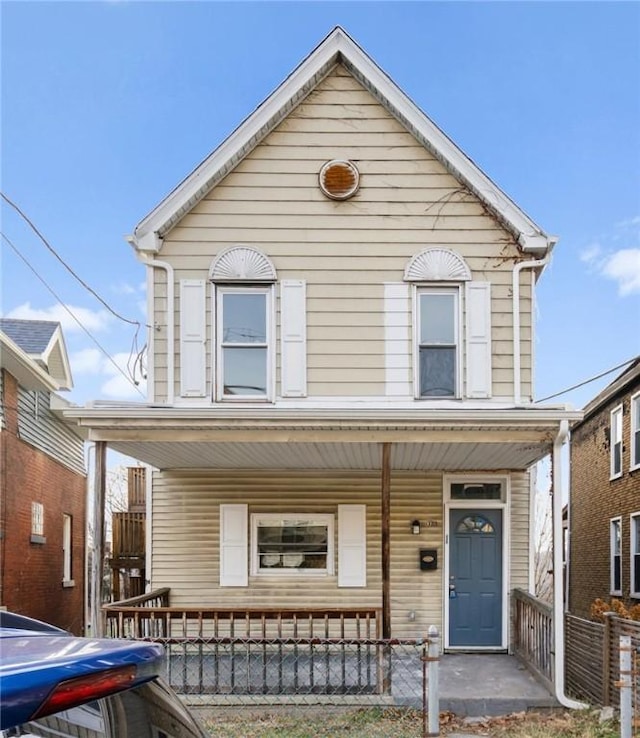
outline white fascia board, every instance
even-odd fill
[[[319,45],[251,115],[153,210],[136,226],[132,239],[139,250],[157,251],[161,248],[162,238],[178,220],[210,190],[216,178],[226,174],[279,123],[308,92],[305,88],[311,81],[314,85],[340,60],[357,72],[375,92],[376,98],[407,126],[432,151],[454,176],[458,178],[514,232],[523,251],[543,253],[552,248],[557,239],[547,235],[432,121],[427,117],[391,79],[353,40],[342,28],[336,27]]]
[[[578,422],[582,417],[581,411],[558,408],[520,410],[429,410],[400,411],[387,408],[328,410],[277,410],[273,408],[241,407],[207,409],[197,408],[162,408],[145,406],[124,406],[72,408],[64,412],[66,417],[73,418],[87,425],[102,425],[107,422],[120,426],[152,423],[158,426],[175,423],[207,428],[230,425],[239,430],[264,424],[271,426],[281,423],[288,428],[316,424],[325,427],[356,427],[361,424],[367,427],[389,425],[421,425],[466,427],[481,426],[501,427],[554,426],[561,421]]]
[[[62,376],[55,377],[59,384],[61,390],[69,390],[73,388],[73,381],[68,354],[61,327],[59,324],[54,332],[53,332],[47,347],[41,356],[45,364],[49,366],[51,354],[58,349],[62,366]]]
[[[18,380],[19,384],[28,390],[57,391],[61,389],[60,383],[43,369],[30,355],[25,352],[5,334],[0,331],[0,366],[5,369]]]

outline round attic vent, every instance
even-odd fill
[[[346,200],[355,194],[359,187],[359,172],[355,165],[351,162],[342,160],[332,160],[324,164],[319,174],[319,181],[320,187],[324,195],[332,199],[339,200]]]

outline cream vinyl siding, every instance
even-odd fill
[[[154,474],[152,535],[153,545],[153,587],[171,587],[171,606],[296,607],[381,606],[380,529],[380,478],[378,473],[352,472],[220,472],[215,475],[203,470]],[[249,514],[298,512],[335,515],[335,553],[337,561],[337,517],[339,504],[366,504],[367,536],[367,586],[338,588],[337,575],[324,577],[281,577],[249,576],[249,587],[219,587],[219,524],[220,504],[247,504]],[[442,557],[442,476],[438,473],[392,474],[391,505],[391,582],[392,624],[394,635],[423,636],[430,623],[441,624],[441,571],[421,572],[418,567],[418,547],[436,547]],[[436,523],[418,536],[411,535],[410,522],[415,518]],[[416,622],[407,621],[408,610],[416,611]]]
[[[510,533],[511,537],[510,546],[510,582],[509,591],[515,588],[521,588],[528,592],[529,582],[529,561],[530,551],[529,532],[530,514],[529,497],[530,483],[529,472],[512,473],[511,478]]]
[[[476,199],[342,67],[337,67],[289,116],[167,234],[160,256],[175,268],[176,291],[181,279],[205,278],[214,256],[229,246],[242,243],[262,250],[274,263],[279,279],[306,280],[308,396],[382,396],[385,391],[385,359],[384,282],[401,282],[407,261],[421,250],[437,245],[454,249],[468,262],[474,280],[491,282],[493,367],[492,397],[513,397],[513,369],[511,279],[515,261],[523,258],[510,234],[488,215]],[[323,197],[316,181],[322,164],[335,157],[355,161],[361,174],[361,188],[355,197],[341,203]],[[531,303],[530,274],[522,274],[522,394],[529,396],[531,380]],[[155,395],[158,400],[167,396],[163,330],[155,336]],[[155,319],[162,322],[165,293],[161,277],[156,276]],[[210,393],[212,371],[210,345],[207,352],[207,384]],[[175,393],[178,398],[179,356],[175,350]],[[179,304],[175,312],[176,348],[179,344]],[[280,361],[277,357],[276,392],[279,396]],[[208,323],[211,319],[210,295],[208,299]]]

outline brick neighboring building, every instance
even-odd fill
[[[85,618],[85,574],[86,480],[82,439],[63,421],[60,410],[70,404],[55,393],[72,387],[68,361],[60,325],[54,322],[1,319],[0,324],[0,607],[49,622],[78,634],[83,633]]]
[[[574,427],[571,438],[571,496],[570,509],[569,610],[576,615],[588,616],[591,604],[597,598],[622,600],[627,606],[640,605],[640,358],[636,360],[584,408],[584,420]]]

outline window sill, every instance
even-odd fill
[[[618,479],[622,478],[623,474],[622,471],[614,475],[611,475],[609,479],[610,482],[615,480]]]
[[[629,468],[629,472],[633,472],[640,471],[640,464],[636,465]],[[638,596],[640,597],[640,592]]]
[[[46,544],[46,537],[41,535],[31,534],[30,539],[30,543],[35,544],[40,544],[38,545]]]
[[[63,588],[71,588],[75,587],[75,581],[73,580],[63,580],[62,585]]]
[[[621,597],[622,595],[622,591],[620,590],[616,590],[618,591],[610,591],[610,596]]]

